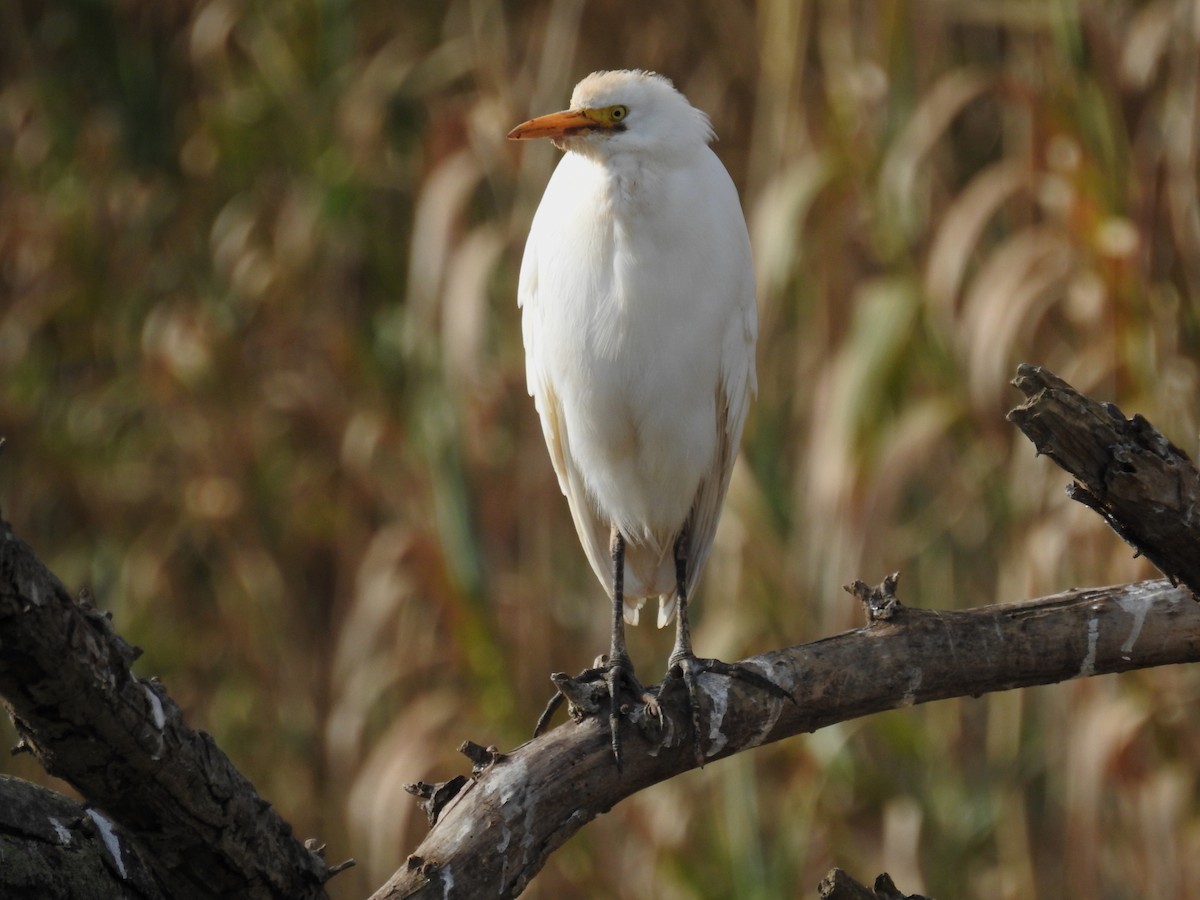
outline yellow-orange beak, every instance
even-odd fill
[[[585,110],[567,110],[534,118],[515,127],[508,133],[507,138],[511,140],[520,140],[542,138],[559,139],[580,134],[605,125],[593,118]]]

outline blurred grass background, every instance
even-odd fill
[[[330,886],[334,898],[362,897],[404,860],[426,829],[403,784],[462,772],[461,739],[512,746],[524,739],[547,695],[549,671],[578,669],[606,646],[604,602],[578,547],[525,388],[515,284],[524,235],[557,153],[503,140],[512,124],[565,105],[574,81],[596,68],[647,67],[667,73],[713,120],[750,223],[761,290],[760,392],[695,616],[697,651],[727,659],[820,637],[860,623],[842,583],[901,570],[903,598],[938,609],[977,605],[1154,575],[1089,512],[1064,498],[1066,477],[1003,421],[1018,394],[1006,385],[1019,361],[1045,364],[1083,390],[1143,413],[1181,447],[1197,449],[1200,322],[1200,4],[1186,0],[1108,2],[936,0],[878,3],[407,0],[403,3],[23,0],[0,7],[0,427],[10,442],[0,462],[2,512],[71,588],[87,587],[145,653],[138,671],[161,676],[194,727],[206,728],[298,831],[361,863]],[[957,898],[1200,897],[1199,677],[1178,668],[942,703],[853,722],[717,764],[641,794],[592,824],[554,856],[529,897],[652,898],[815,896],[815,882],[834,863],[865,879],[887,869],[904,890]],[[664,665],[671,636],[639,628],[630,649],[645,676]],[[1,757],[5,770],[44,781],[28,759]]]

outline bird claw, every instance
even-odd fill
[[[623,716],[641,726],[648,720],[657,720],[661,731],[662,716],[657,698],[639,682],[628,659],[609,660],[607,656],[597,657],[596,665],[575,676],[556,672],[550,677],[557,689],[535,725],[534,737],[539,736],[547,727],[551,718],[565,699],[568,705],[568,714],[577,722],[600,712],[607,697],[608,703],[611,744],[618,771],[622,768],[621,740],[619,730],[619,720]],[[638,699],[636,708],[620,702],[623,689]]]
[[[731,678],[737,678],[776,697],[796,703],[794,696],[781,686],[757,672],[739,664],[727,663],[717,659],[697,657],[691,654],[677,654],[672,657],[668,665],[668,675],[681,680],[686,687],[691,719],[694,757],[698,767],[703,768],[706,757],[701,740],[698,674],[709,673]]]

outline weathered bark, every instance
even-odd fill
[[[875,892],[858,882],[841,869],[832,869],[818,885],[818,897],[822,900],[879,900]]]
[[[107,900],[116,896],[134,900],[169,900],[170,895],[162,890],[144,860],[137,842],[130,839],[123,829],[97,811],[47,789],[15,778],[0,775],[0,860],[4,866],[0,893],[7,900]]]
[[[6,522],[0,522],[0,693],[27,750],[35,755],[47,771],[72,784],[94,807],[135,835],[164,892],[173,897],[320,898],[330,873],[323,860],[296,841],[287,825],[206,735],[185,727],[179,710],[159,682],[136,677],[129,668],[139,653],[114,632],[108,617],[86,603],[76,603]]]
[[[835,868],[828,873],[818,886],[818,897],[822,900],[927,900],[918,894],[904,895],[895,885],[890,877],[885,873],[876,878],[873,888],[868,888],[855,880],[841,869]]]
[[[709,761],[868,713],[940,699],[1200,659],[1200,608],[1190,591],[1200,585],[1200,544],[1195,531],[1198,474],[1188,459],[1139,417],[1128,422],[1115,409],[1083,398],[1049,372],[1022,366],[1016,383],[1032,399],[1010,415],[1047,455],[1081,479],[1074,492],[1173,579],[1065,592],[1051,597],[971,610],[942,612],[908,608],[896,600],[894,576],[873,590],[858,582],[851,589],[865,604],[870,625],[848,633],[742,661],[794,694],[798,704],[770,696],[740,680],[701,675],[703,741]],[[128,668],[137,653],[115,634],[106,616],[72,598],[5,524],[0,524],[0,693],[28,748],[53,773],[70,781],[113,826],[131,868],[118,881],[130,897],[320,897],[331,869],[292,838],[289,830],[205,734],[187,730],[161,684],[134,677]],[[465,744],[474,769],[444,785],[417,785],[435,824],[420,847],[374,898],[516,896],[555,849],[587,822],[634,792],[695,766],[681,687],[672,682],[661,697],[663,727],[635,711],[625,727],[625,769],[615,771],[604,717],[583,717],[505,754]],[[42,792],[0,814],[0,841],[24,841],[33,867],[44,854],[107,889],[117,877],[111,844],[90,839],[99,819],[68,800]],[[15,870],[0,869],[0,893],[20,897],[24,884]],[[64,827],[77,845],[66,843],[54,820],[70,820]],[[594,701],[582,687],[581,708]],[[830,888],[854,886],[847,877]],[[0,782],[0,805],[9,787]]]
[[[1013,384],[1030,399],[1007,415],[1038,449],[1079,480],[1067,489],[1070,496],[1100,514],[1112,528],[1168,577],[1187,586],[1200,596],[1200,555],[1197,551],[1197,535],[1200,524],[1200,475],[1191,460],[1139,414],[1128,420],[1114,404],[1097,402],[1075,391],[1069,384],[1043,368],[1021,364]]]
[[[1114,406],[1090,400],[1044,369],[1022,365],[1014,383],[1031,399],[1008,415],[1044,453],[1081,479],[1072,494],[1095,510],[1172,580],[1070,592],[1056,597],[961,612],[933,612],[894,606],[888,581],[873,591],[859,582],[854,587],[873,622],[867,629],[747,660],[803,701],[795,707],[715,677],[704,677],[708,737],[713,759],[773,740],[895,706],[1170,663],[1195,662],[1200,654],[1200,611],[1189,592],[1172,586],[1181,581],[1194,591],[1200,588],[1200,541],[1196,532],[1200,479],[1189,459],[1139,416],[1127,421]],[[470,897],[486,883],[506,897],[518,894],[552,850],[587,821],[639,789],[688,769],[692,764],[677,732],[655,754],[632,752],[625,772],[618,778],[607,755],[603,726],[592,719],[551,733],[481,771],[449,802],[429,835],[408,862],[375,897],[430,896],[450,883]],[[678,697],[664,707],[670,722],[686,722]]]
[[[879,711],[942,699],[1049,683],[1077,677],[1200,660],[1200,609],[1188,592],[1164,579],[1111,587],[1069,591],[1052,597],[961,611],[935,611],[894,606],[889,618],[841,635],[743,660],[743,664],[763,673],[802,700],[797,705],[767,695],[744,682],[706,674],[701,676],[704,737],[710,762],[787,737]],[[662,709],[669,723],[665,742],[653,739],[653,728],[626,728],[623,773],[617,774],[611,753],[607,722],[597,716],[567,724],[484,765],[442,809],[432,830],[399,872],[374,895],[374,900],[452,896],[516,897],[556,848],[593,818],[641,789],[695,767],[686,730],[688,715],[679,689],[669,690]]]

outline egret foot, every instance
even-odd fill
[[[658,718],[659,710],[657,698],[644,687],[635,676],[632,665],[627,657],[611,660],[602,655],[594,666],[573,677],[560,672],[550,676],[557,688],[535,726],[534,737],[540,735],[545,729],[554,713],[566,698],[570,716],[577,721],[599,713],[606,696],[613,755],[619,772],[622,767],[621,741],[619,727],[621,716],[629,711],[629,705],[621,702],[623,690],[644,707],[651,718]]]
[[[673,676],[682,680],[687,689],[692,728],[694,758],[701,769],[705,760],[700,731],[700,708],[697,677],[701,673],[706,672],[730,678],[737,678],[778,698],[796,702],[792,694],[778,684],[757,672],[739,664],[730,664],[717,659],[695,657],[694,653],[672,653],[668,666],[668,677]]]

